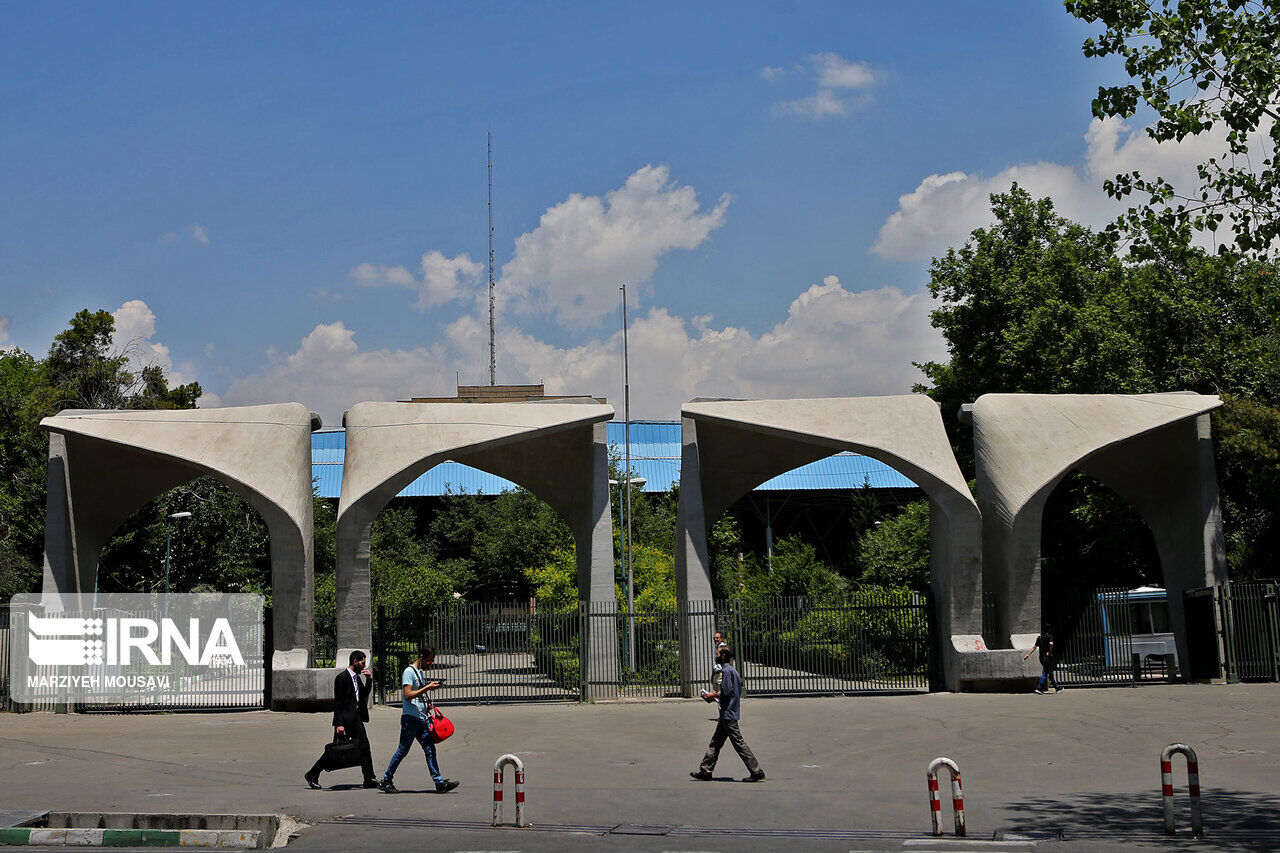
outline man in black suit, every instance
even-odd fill
[[[374,775],[370,745],[364,723],[369,721],[368,701],[372,684],[372,672],[366,667],[366,655],[360,651],[350,653],[349,666],[338,673],[334,686],[334,711],[332,721],[336,735],[355,739],[359,744],[362,758],[361,767],[364,779],[363,788],[378,788],[377,779]],[[319,789],[319,773],[326,769],[323,754],[303,777],[310,788]]]

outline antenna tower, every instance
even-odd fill
[[[493,186],[492,175],[493,164],[492,159],[491,131],[487,134],[488,170],[488,280],[489,302],[489,377],[491,386],[496,385],[495,315],[495,289],[494,268],[492,188]]]

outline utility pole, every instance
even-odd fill
[[[627,583],[628,628],[628,665],[631,672],[635,672],[634,597],[634,584],[632,560],[631,511],[631,485],[632,475],[630,455],[629,377],[627,303],[625,282],[620,288],[622,295],[624,392],[624,454],[625,474],[622,481],[625,494],[624,565]]]
[[[491,386],[496,385],[495,313],[495,291],[493,239],[494,235],[492,197],[492,171],[493,167],[492,156],[491,131],[487,134],[488,172],[488,282],[489,304],[489,377]]]

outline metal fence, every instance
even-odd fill
[[[1224,678],[1230,683],[1241,681],[1280,681],[1280,585],[1275,579],[1245,582],[1230,582],[1184,592],[1184,599],[1191,664],[1191,677],[1198,680]]]
[[[377,608],[374,624],[375,681],[382,701],[399,701],[401,673],[416,657],[419,644],[433,645],[437,657],[429,677],[444,680],[444,688],[434,698],[440,702],[561,701],[578,699],[582,687],[578,644],[583,621],[580,609],[550,610],[522,602],[502,604],[470,603],[434,607],[412,606],[395,609]]]
[[[755,695],[837,694],[889,691],[927,691],[933,674],[934,662],[929,600],[924,594],[908,591],[869,590],[853,592],[841,603],[815,603],[802,598],[755,602],[737,600],[717,603],[717,624],[733,647],[748,690]]]
[[[59,704],[52,700],[33,703],[22,703],[13,701],[10,689],[10,646],[11,616],[10,604],[0,602],[0,710],[12,712],[47,711],[58,710]]]
[[[751,602],[741,600],[696,602],[681,609],[637,609],[631,613],[611,602],[584,604],[572,609],[549,609],[526,603],[449,605],[438,607],[377,608],[374,623],[375,675],[382,701],[399,701],[400,672],[414,659],[419,642],[435,646],[437,662],[431,674],[446,680],[438,702],[566,701],[608,697],[631,698],[681,696],[680,626],[707,634],[720,629],[733,647],[748,690],[755,695],[837,694],[928,690],[934,666],[928,599],[922,593],[877,591],[855,593],[839,604],[792,599]],[[688,668],[697,687],[712,668],[711,659]]]
[[[1144,602],[1131,598],[1131,591],[1122,588],[1058,586],[1046,589],[1043,607],[1045,621],[1051,624],[1059,660],[1054,679],[1060,683],[1080,685],[1133,684],[1149,681],[1170,680],[1176,676],[1177,670],[1172,656],[1144,654],[1142,647],[1135,647],[1134,637]]]

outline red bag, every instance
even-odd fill
[[[453,735],[455,730],[454,724],[436,707],[432,706],[430,712],[432,724],[431,737],[434,743],[439,743],[447,739]]]

